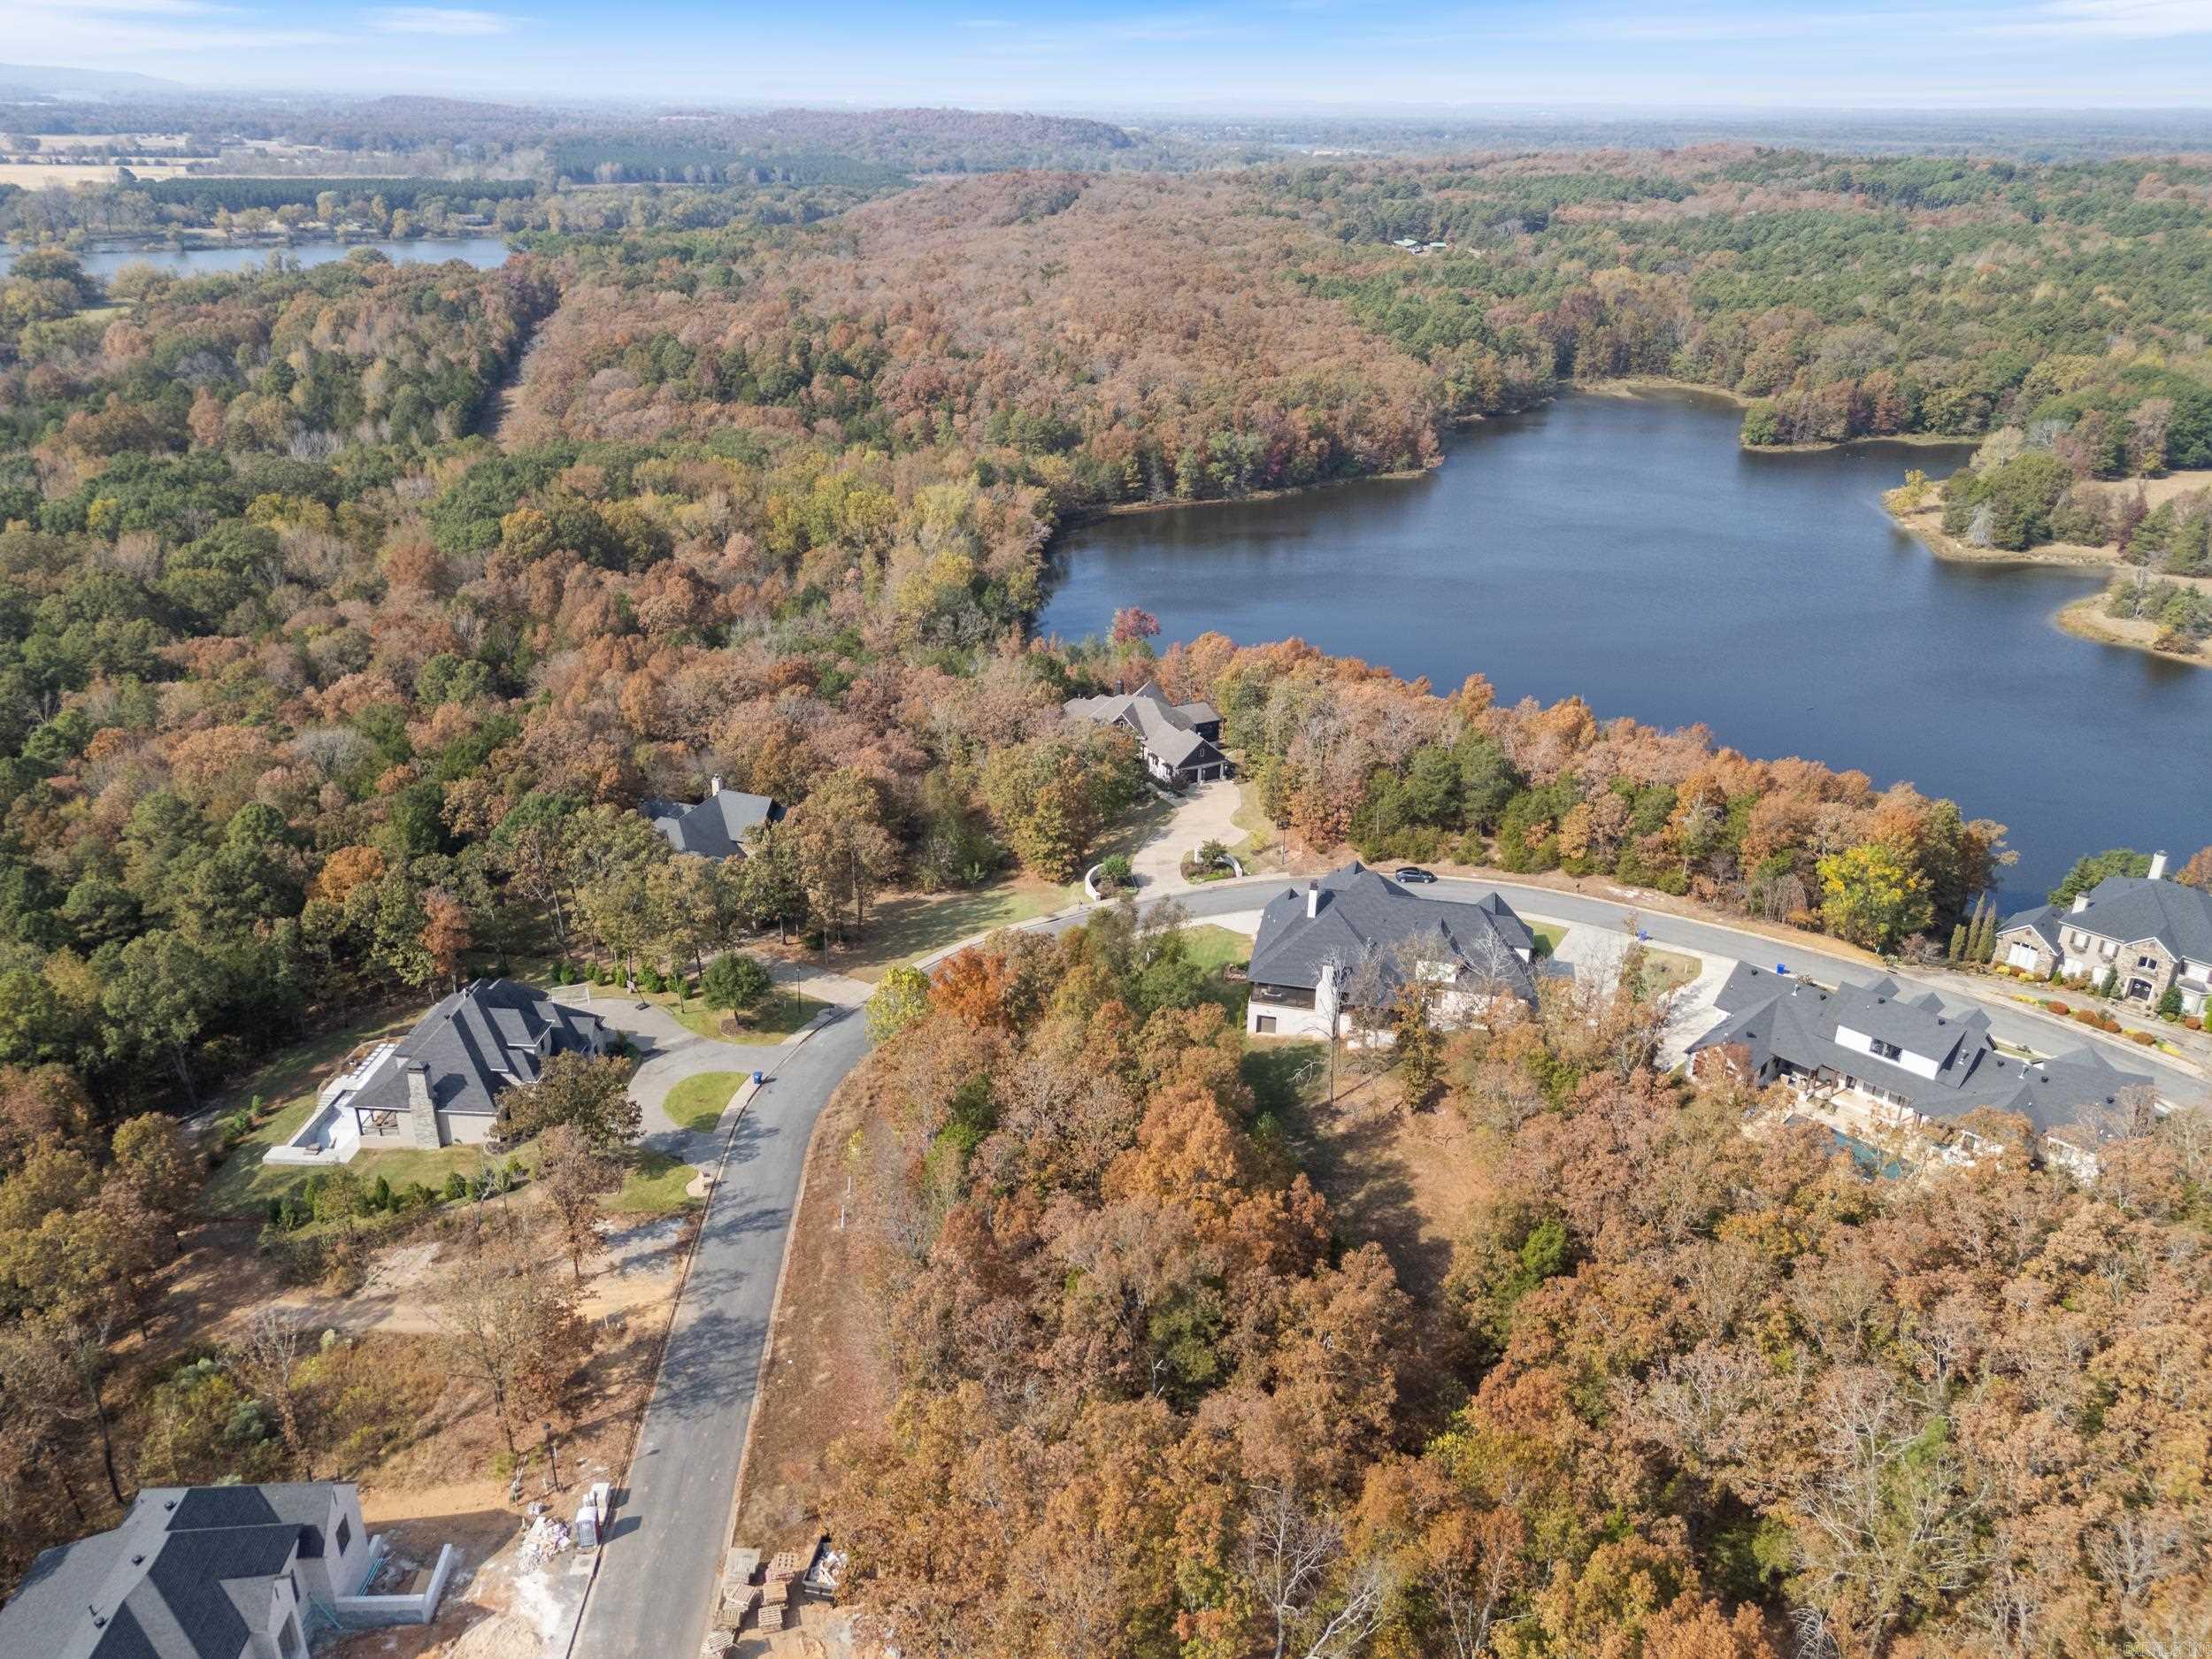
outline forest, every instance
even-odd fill
[[[2208,1620],[2205,1188],[2212,1126],[2201,1108],[2129,1123],[2088,1187],[2009,1156],[1910,1182],[1870,1180],[1820,1125],[1792,1118],[1747,1135],[1750,1098],[1724,1065],[1694,1079],[1658,1075],[1665,1010],[1632,963],[1610,993],[1548,985],[1542,1006],[1401,1059],[1376,1110],[1451,1120],[1479,1188],[1454,1240],[1440,1307],[1410,1299],[1384,1250],[1331,1210],[1286,1134],[1282,1050],[1245,1047],[1190,967],[1175,922],[1110,914],[1058,939],[1003,935],[949,964],[864,1073],[872,1108],[849,1164],[870,1186],[870,1294],[884,1323],[898,1395],[887,1424],[844,1441],[826,1522],[851,1551],[864,1626],[910,1655],[1416,1655],[1649,1659],[2198,1653]]]
[[[1525,407],[1579,380],[1668,373],[1770,400],[1870,399],[1910,428],[2023,435],[1993,471],[2119,454],[2122,472],[2179,465],[2204,337],[2200,175],[2179,165],[1847,163],[1742,150],[1168,172],[994,172],[895,191],[829,180],[549,188],[493,204],[522,250],[497,270],[348,259],[182,280],[141,265],[96,282],[65,245],[23,253],[0,283],[0,1213],[74,1239],[67,1216],[178,1202],[157,1123],[360,1005],[523,963],[677,970],[768,930],[835,948],[889,895],[1074,878],[1139,787],[1130,744],[1061,719],[1063,700],[1147,675],[1217,705],[1261,809],[1295,847],[1607,877],[1893,952],[1933,951],[1997,880],[2004,829],[1938,795],[1557,704],[1500,701],[1479,674],[1444,691],[1290,642],[1037,638],[1051,536],[1073,516],[1117,503],[1225,497],[1430,465],[1450,420]],[[1793,1619],[1847,1652],[2157,1651],[2201,1604],[2191,1441],[2195,1323],[2198,1132],[2177,1118],[2091,1192],[2011,1162],[1930,1194],[1869,1189],[1798,1135],[1747,1141],[1723,1086],[1655,1079],[1641,1005],[1554,1018],[1455,1055],[1446,1107],[1482,1123],[1498,1188],[1455,1275],[1465,1351],[1409,1355],[1389,1263],[1335,1232],[1167,938],[1104,921],[1046,956],[990,956],[885,1056],[906,1112],[885,1167],[912,1221],[884,1286],[911,1386],[846,1496],[873,1597],[913,1652],[969,1652],[986,1609],[1015,1617],[1012,1652],[1062,1652],[1111,1602],[1095,1652],[1318,1652],[1325,1629],[1397,1652],[1581,1653],[1591,1630],[1631,1630],[1651,1654],[1762,1653]],[[0,1268],[0,1324],[26,1339],[127,1313],[150,1270],[116,1227]],[[100,1450],[96,1354],[42,1377],[55,1456],[7,1463],[8,1570],[73,1526],[72,1494]],[[721,778],[789,809],[732,865],[676,856],[634,809]],[[1064,1604],[1010,1611],[1021,1562],[1079,1561]],[[2200,503],[2135,526],[2164,561],[2201,556]],[[2090,341],[2055,299],[2093,273],[2125,301]],[[1051,1498],[1037,1513],[984,1509],[1012,1474]]]

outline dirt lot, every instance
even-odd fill
[[[1329,1202],[1339,1228],[1348,1240],[1380,1243],[1416,1307],[1416,1348],[1425,1354],[1450,1355],[1465,1339],[1460,1326],[1443,1311],[1441,1288],[1451,1267],[1453,1242],[1473,1206],[1490,1191],[1478,1137],[1455,1110],[1408,1111],[1396,1102],[1394,1086],[1387,1078],[1345,1089],[1333,1106],[1313,1100],[1283,1115],[1291,1152]],[[1420,1395],[1421,1380],[1409,1378],[1400,1383],[1409,1409],[1441,1415],[1458,1402]],[[1440,1364],[1425,1369],[1429,1377],[1448,1377],[1455,1367]]]
[[[363,1285],[349,1295],[334,1296],[311,1288],[281,1292],[273,1299],[316,1325],[349,1332],[376,1331],[427,1334],[439,1330],[433,1300],[439,1283],[438,1264],[446,1245],[433,1236],[395,1245],[380,1252],[366,1269]],[[689,1216],[679,1215],[635,1222],[618,1217],[601,1224],[601,1235],[608,1240],[608,1253],[590,1272],[577,1305],[584,1317],[596,1321],[616,1312],[642,1308],[664,1300],[672,1292],[683,1247],[695,1221]]]
[[[770,1373],[750,1430],[737,1530],[739,1540],[764,1549],[810,1548],[822,1529],[818,1517],[828,1478],[827,1448],[838,1437],[884,1421],[894,1396],[879,1320],[860,1286],[867,1281],[866,1231],[847,1210],[848,1148],[869,1110],[864,1070],[841,1087],[815,1128],[802,1204],[772,1331]]]

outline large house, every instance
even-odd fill
[[[1256,1034],[1325,1036],[1345,1031],[1359,998],[1388,1000],[1411,974],[1439,987],[1438,1010],[1447,1024],[1473,1017],[1502,994],[1534,1004],[1534,936],[1503,899],[1494,892],[1471,903],[1424,899],[1356,860],[1303,887],[1286,890],[1263,907],[1248,970],[1248,1031]]]
[[[479,980],[442,1000],[402,1039],[375,1045],[357,1057],[320,1090],[318,1110],[291,1140],[269,1150],[265,1161],[281,1164],[342,1163],[365,1146],[429,1149],[453,1144],[480,1144],[491,1138],[503,1089],[537,1081],[545,1060],[555,1053],[604,1054],[611,1039],[599,1015],[564,1004],[512,979]]]
[[[748,832],[761,825],[780,820],[784,809],[769,796],[723,788],[720,776],[712,779],[706,798],[690,804],[657,797],[643,799],[639,810],[677,852],[719,860],[744,856],[743,841]]]
[[[2151,1077],[2120,1071],[2090,1047],[2036,1061],[2002,1053],[1993,1043],[1986,1013],[1948,1010],[1934,992],[1910,998],[1889,978],[1828,990],[1805,980],[1739,963],[1714,998],[1724,1019],[1690,1046],[1692,1054],[1740,1048],[1747,1056],[1748,1080],[1762,1086],[1784,1080],[1809,1099],[1842,1097],[1864,1106],[1877,1123],[1917,1126],[1955,1122],[1979,1108],[2018,1114],[2051,1145],[2078,1158],[2090,1157],[2106,1126],[2122,1119],[2122,1091],[2151,1087]]]
[[[2183,1013],[2202,1015],[2212,995],[2212,894],[2164,879],[2166,854],[2157,853],[2146,877],[2110,876],[2074,898],[2070,909],[2044,904],[2010,917],[1999,931],[1995,961],[2045,979],[2056,972],[2101,983],[2109,971],[2120,996],[2155,1007],[2170,989],[2177,993]]]
[[[114,1529],[42,1553],[0,1614],[0,1653],[45,1659],[305,1659],[318,1624],[344,1627],[427,1620],[450,1566],[450,1550],[442,1555],[431,1589],[419,1597],[363,1594],[381,1558],[363,1525],[357,1488],[350,1484],[317,1482],[225,1486],[145,1488]]]
[[[1134,693],[1071,699],[1064,705],[1066,716],[1125,728],[1136,737],[1148,771],[1164,781],[1179,784],[1217,780],[1229,776],[1228,764],[1218,746],[1221,719],[1217,711],[1205,701],[1172,703],[1149,680]]]

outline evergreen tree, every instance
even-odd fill
[[[1965,921],[1955,925],[1951,936],[1947,955],[1949,962],[1954,964],[1958,964],[1966,957],[1969,949],[1968,940],[1969,930]]]

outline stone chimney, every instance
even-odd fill
[[[2072,902],[2070,913],[2078,913],[2088,908],[2089,899],[2087,892],[2078,892]]]
[[[435,1110],[430,1091],[427,1064],[419,1060],[407,1060],[403,1063],[408,1094],[408,1112],[411,1142],[418,1149],[435,1150],[441,1144]]]
[[[2167,852],[2162,849],[2154,853],[2151,859],[2147,873],[2149,879],[2155,880],[2163,878],[2167,868],[2168,857]]]
[[[1306,897],[1306,914],[1309,920],[1317,917],[1320,894],[1317,884],[1310,884]]]

